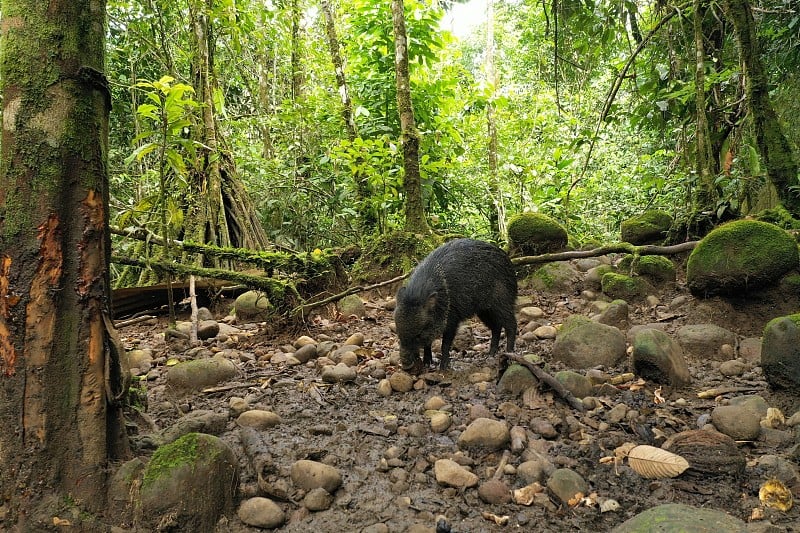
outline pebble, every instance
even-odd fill
[[[391,395],[393,389],[389,379],[381,379],[378,384],[377,390],[379,395],[383,397],[387,397]]]
[[[551,325],[543,325],[534,329],[533,333],[537,338],[542,339],[555,339],[558,332],[557,328]]]
[[[363,333],[358,332],[353,334],[345,340],[344,344],[346,345],[363,346],[365,338]]]
[[[543,438],[548,439],[552,439],[556,438],[559,434],[558,432],[550,421],[540,418],[536,418],[530,421],[530,429],[535,433],[539,434]]]
[[[250,408],[249,404],[250,403],[243,398],[234,396],[229,399],[229,408],[232,415],[237,417],[246,411]]]
[[[431,430],[435,433],[442,433],[450,427],[452,422],[449,414],[445,412],[439,411],[433,411],[428,415],[430,419]]]
[[[516,474],[518,483],[524,486],[532,484],[535,482],[542,483],[555,469],[554,465],[544,457],[529,460],[522,463],[517,467]]]
[[[440,396],[432,396],[425,402],[424,407],[425,410],[440,410],[446,405],[446,401]]]
[[[323,488],[329,493],[333,493],[342,485],[342,477],[338,470],[332,466],[319,462],[308,460],[299,460],[292,465],[290,475],[295,486],[302,489],[310,491],[317,488]]]
[[[530,306],[529,307],[525,307],[520,310],[519,313],[524,319],[531,320],[539,319],[544,317],[545,315],[544,311],[540,307]]]
[[[735,359],[722,362],[719,367],[719,370],[722,375],[728,377],[737,376],[741,375],[751,367],[746,362],[741,359]]]
[[[317,357],[317,348],[316,344],[308,344],[303,345],[294,352],[293,357],[300,361],[301,363],[305,363]]]
[[[388,378],[393,391],[404,393],[411,391],[414,385],[414,377],[403,371],[396,371]]]
[[[330,383],[350,382],[355,381],[357,376],[355,368],[350,367],[343,363],[340,363],[334,366],[327,366],[323,368],[321,376],[323,381]]]
[[[458,439],[459,448],[483,448],[491,450],[498,450],[504,447],[510,440],[510,431],[506,422],[494,420],[486,418],[478,418],[469,424],[465,430],[461,434]]]
[[[717,430],[735,440],[744,440],[748,441],[757,439],[761,431],[760,420],[759,416],[752,410],[743,406],[729,405],[715,407],[711,414],[711,421]]]
[[[322,487],[313,489],[307,493],[303,500],[304,507],[311,511],[323,511],[329,509],[333,502],[333,496]]]
[[[251,526],[268,529],[274,529],[284,524],[286,518],[284,511],[274,502],[268,498],[260,497],[254,497],[243,501],[237,512],[239,519],[244,523]]]
[[[476,486],[479,480],[478,476],[468,470],[451,459],[438,459],[434,465],[434,471],[436,480],[439,484],[462,489]]]
[[[273,412],[264,410],[250,410],[242,413],[237,419],[237,424],[242,427],[251,427],[260,430],[264,430],[280,424],[281,420],[280,416]]]
[[[293,345],[295,349],[299,349],[307,345],[316,345],[318,341],[308,336],[301,336],[294,341]]]
[[[621,422],[625,418],[627,411],[627,406],[621,403],[616,405],[610,410],[606,413],[605,420],[610,424],[617,424]]]
[[[579,474],[569,469],[564,468],[555,470],[547,481],[547,486],[549,490],[559,498],[562,502],[566,503],[573,498],[579,493],[587,494],[588,490],[588,484]]]

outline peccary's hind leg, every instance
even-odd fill
[[[433,360],[432,355],[431,345],[429,344],[423,347],[423,351],[424,353],[422,361],[423,367],[427,368],[431,365]]]

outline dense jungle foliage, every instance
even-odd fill
[[[567,227],[573,244],[619,240],[619,222],[650,207],[665,209],[679,220],[724,219],[774,205],[777,196],[764,187],[768,176],[758,140],[731,9],[752,8],[755,40],[746,45],[764,67],[770,107],[777,112],[779,129],[794,152],[799,140],[800,13],[792,0],[726,1],[489,0],[485,1],[405,0],[413,109],[421,137],[420,170],[425,209],[431,229],[502,241],[507,218],[528,210],[549,214]],[[157,234],[186,235],[193,197],[204,194],[193,177],[215,162],[244,183],[269,241],[299,251],[353,243],[403,226],[403,170],[396,92],[392,19],[389,0],[186,0],[110,0],[106,71],[112,84],[111,151],[112,225],[145,227]],[[214,147],[196,131],[214,127]],[[342,63],[340,80],[336,77],[334,48]],[[341,81],[346,83],[349,111],[342,99]]]

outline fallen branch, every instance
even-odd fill
[[[559,381],[536,365],[519,356],[512,354],[506,354],[508,359],[523,366],[532,372],[539,381],[544,383],[554,390],[559,396],[574,409],[583,412],[585,408],[581,400],[574,397]]]
[[[340,293],[318,301],[304,304],[295,308],[292,312],[293,315],[297,315],[306,316],[311,310],[339,300],[349,295],[371,290],[392,284],[407,278],[409,274],[405,274],[373,285],[352,287]]]
[[[590,250],[579,250],[555,253],[551,253],[534,256],[515,257],[511,261],[514,266],[518,266],[583,258],[600,256],[612,253],[625,253],[637,255],[670,255],[690,251],[697,245],[697,241],[690,241],[679,244],[668,246],[646,245],[637,246],[627,243],[617,243],[604,246]]]

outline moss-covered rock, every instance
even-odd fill
[[[682,504],[663,504],[642,512],[626,521],[613,529],[611,533],[636,533],[657,531],[663,533],[677,533],[690,531],[694,533],[715,533],[723,531],[733,533],[746,533],[748,529],[746,524],[739,519],[718,510],[694,507]]]
[[[559,251],[567,245],[568,235],[563,226],[549,216],[539,213],[523,213],[510,218],[508,225],[508,236],[509,250],[512,255],[537,255]]]
[[[687,263],[687,284],[693,294],[703,296],[718,294],[733,294],[775,283],[785,274],[798,266],[799,261],[797,243],[788,233],[772,224],[751,220],[739,220],[718,227],[701,240],[692,252]]]
[[[601,288],[603,293],[614,299],[620,299],[628,301],[644,295],[647,291],[648,285],[642,278],[629,276],[613,272],[608,272],[601,277]]]
[[[765,209],[753,215],[753,218],[757,220],[773,224],[784,229],[800,229],[800,221],[794,218],[789,211],[784,208],[781,204],[771,209]]]
[[[141,520],[152,531],[163,529],[162,519],[170,515],[172,529],[182,531],[213,531],[221,515],[232,513],[234,500],[238,490],[238,462],[235,455],[228,445],[217,437],[199,433],[190,433],[172,443],[158,448],[144,470],[141,487]]]
[[[655,255],[637,256],[629,254],[622,259],[618,265],[620,271],[643,276],[655,282],[671,281],[675,281],[676,277],[676,269],[674,263],[667,257]]]
[[[423,258],[444,241],[439,237],[424,238],[415,234],[398,231],[371,238],[365,243],[360,256],[351,269],[351,275],[355,281],[383,281],[407,273]]]
[[[800,314],[778,317],[768,322],[764,330],[761,354],[761,364],[765,377],[772,388],[796,390],[800,387]]]
[[[522,288],[529,288],[539,291],[556,292],[571,291],[581,278],[580,274],[569,262],[555,262],[546,264],[537,269],[523,280],[520,285]]]
[[[640,215],[629,218],[621,223],[621,241],[637,245],[650,244],[660,242],[664,240],[672,224],[672,218],[668,213],[658,210],[648,210]]]

